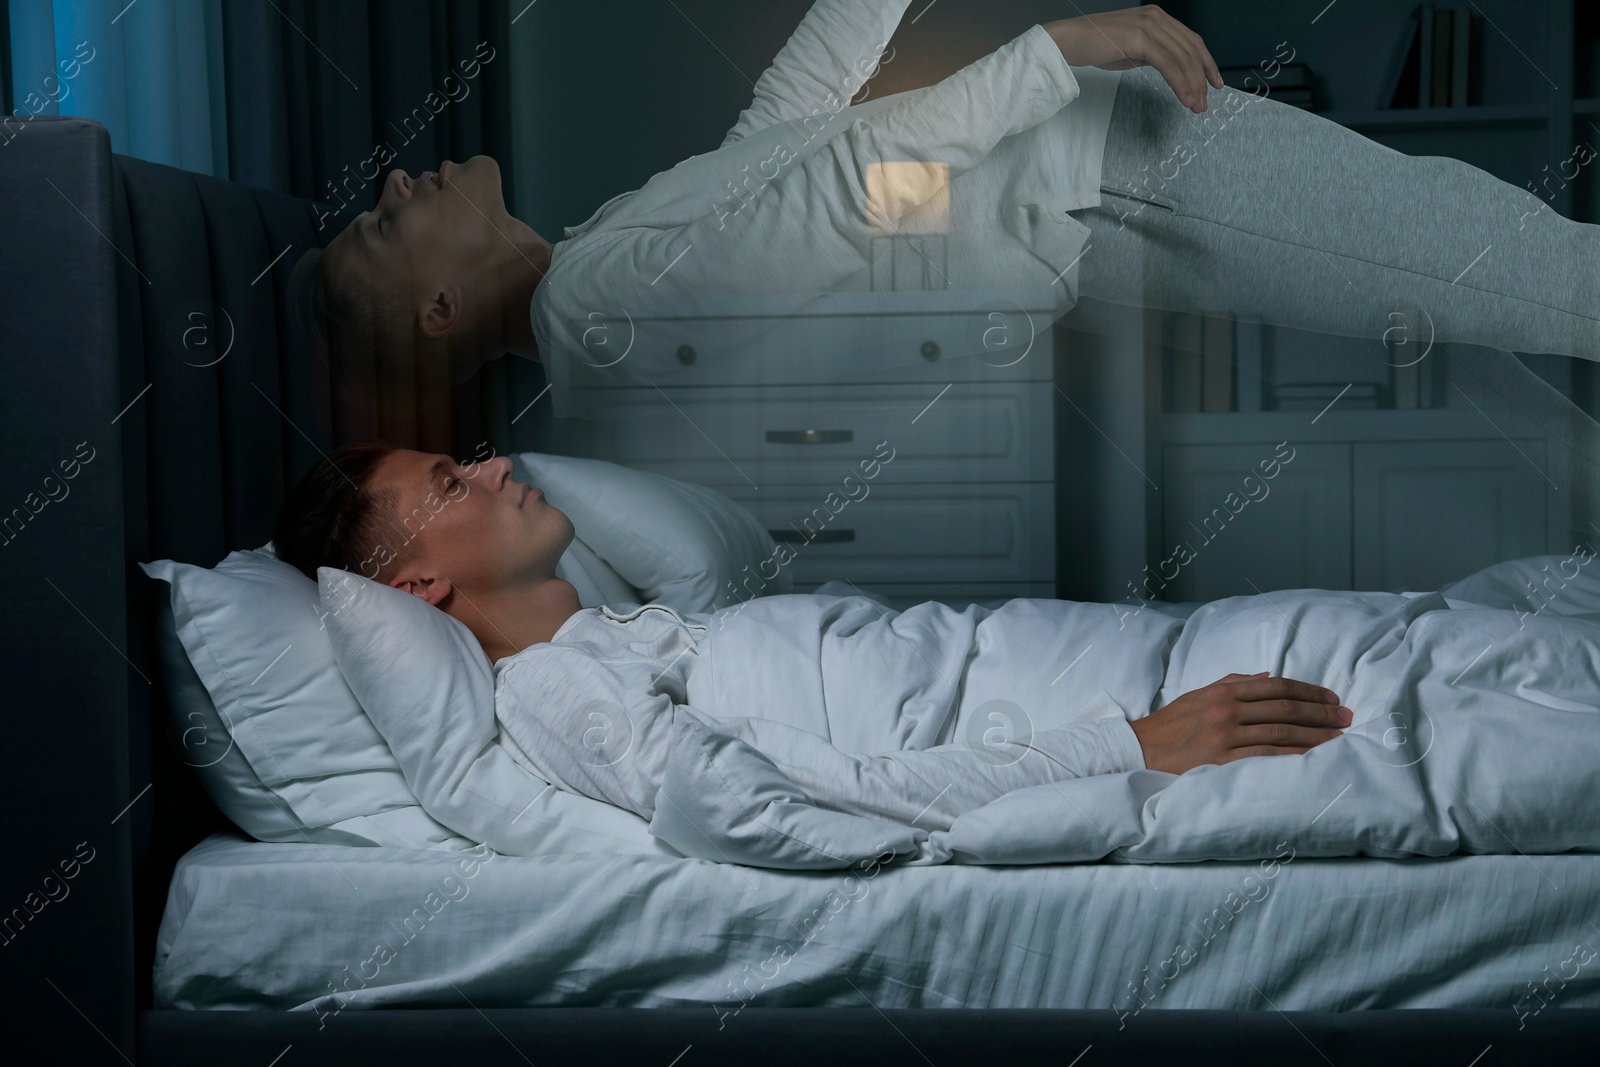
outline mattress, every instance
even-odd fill
[[[528,857],[409,850],[253,842],[231,832],[211,836],[180,859],[169,892],[155,957],[155,1007],[189,1009],[302,1009],[325,1016],[373,1007],[700,1006],[722,1026],[734,1025],[743,1006],[1032,1007],[1114,1009],[1128,1026],[1141,1012],[1168,1009],[1347,1010],[1389,1008],[1498,1008],[1518,1012],[1531,1027],[1542,1012],[1600,1005],[1599,855],[1468,855],[1400,860],[1363,857],[1146,865],[1114,863],[1028,867],[884,867],[856,872],[779,872],[663,856],[600,853]]]

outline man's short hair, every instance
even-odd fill
[[[407,301],[386,287],[376,287],[364,278],[348,278],[336,289],[325,271],[324,248],[312,248],[299,257],[291,274],[286,294],[289,329],[293,343],[329,370],[331,379],[341,396],[378,400],[378,380],[398,373],[410,376],[414,360],[420,355]]]
[[[369,486],[379,467],[398,446],[383,440],[365,440],[342,445],[317,462],[290,492],[273,530],[274,554],[316,581],[318,566],[336,567],[385,583],[398,568],[415,557],[419,547],[397,529],[395,518],[399,505],[399,493],[392,488],[374,492]]]

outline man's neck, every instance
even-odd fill
[[[479,640],[491,662],[513,655],[534,644],[550,641],[563,624],[582,607],[573,585],[559,578],[550,578],[525,586],[513,586],[469,599],[459,589],[453,594],[462,598],[451,613],[464,622]]]
[[[496,274],[506,281],[502,289],[499,316],[502,327],[501,345],[505,352],[530,360],[538,360],[537,345],[531,322],[531,305],[535,291],[549,269],[553,247],[529,227],[517,221],[514,228],[503,235],[507,238],[491,254],[497,261]]]

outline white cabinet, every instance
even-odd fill
[[[1196,601],[1284,588],[1350,588],[1352,572],[1351,446],[1347,444],[1290,444],[1283,450],[1278,444],[1170,445],[1164,449],[1161,556],[1140,581],[1154,575],[1151,585],[1172,576],[1162,598],[1171,601]]]
[[[936,598],[956,603],[1016,596],[1056,596],[1056,505],[1053,293],[1047,291],[1002,293],[908,292],[830,294],[772,312],[761,301],[651,323],[651,342],[677,354],[679,369],[650,385],[604,390],[605,418],[557,420],[554,441],[559,452],[598,458],[716,488],[746,506],[795,555],[789,566],[798,592],[835,578],[887,594],[898,606]],[[829,381],[817,368],[846,364],[852,372]],[[979,351],[994,337],[1010,351]]]
[[[1292,442],[1294,456],[1270,482],[1260,477],[1257,464],[1279,445],[1264,438],[1258,442],[1215,444],[1168,443],[1163,446],[1162,488],[1159,494],[1160,547],[1144,577],[1150,584],[1146,595],[1187,602],[1284,588],[1319,588],[1385,591],[1431,590],[1499,561],[1559,550],[1559,538],[1550,536],[1563,517],[1543,439],[1527,438]],[[1161,567],[1184,545],[1189,562]],[[1381,427],[1382,413],[1369,413],[1361,430]],[[1255,473],[1257,500],[1245,493],[1244,478]],[[1209,415],[1214,425],[1225,425],[1227,416]],[[1265,415],[1254,420],[1257,429],[1272,421]],[[1156,583],[1171,575],[1164,591]]]
[[[1547,552],[1547,493],[1553,486],[1539,470],[1545,466],[1545,441],[1535,440],[1503,440],[1366,443],[1355,445],[1354,508],[1361,521],[1354,526],[1355,588],[1382,590],[1396,588],[1433,589],[1497,561]]]

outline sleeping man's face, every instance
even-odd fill
[[[323,266],[331,291],[347,295],[363,292],[372,303],[371,312],[398,330],[413,326],[430,337],[475,335],[500,312],[492,296],[501,283],[499,262],[484,250],[502,248],[510,235],[528,229],[510,215],[505,204],[500,167],[492,157],[477,154],[463,163],[441,162],[439,171],[427,171],[414,178],[400,168],[389,171],[374,209],[359,215],[325,248]]]
[[[504,201],[501,170],[494,158],[479,154],[462,163],[442,161],[439,171],[428,171],[414,178],[398,167],[387,174],[375,209],[358,215],[327,247],[324,262],[337,288],[345,271],[359,269],[426,294],[439,280],[458,281],[454,274],[467,274],[483,260],[483,247],[496,240],[510,217]]]
[[[398,448],[382,462],[367,486],[375,494],[391,488],[399,498],[395,516],[396,536],[416,552],[389,580],[390,585],[422,596],[436,606],[458,591],[468,600],[552,577],[558,560],[573,538],[573,525],[564,513],[548,503],[540,490],[511,479],[512,461],[506,455],[481,463],[459,464],[447,455]]]

